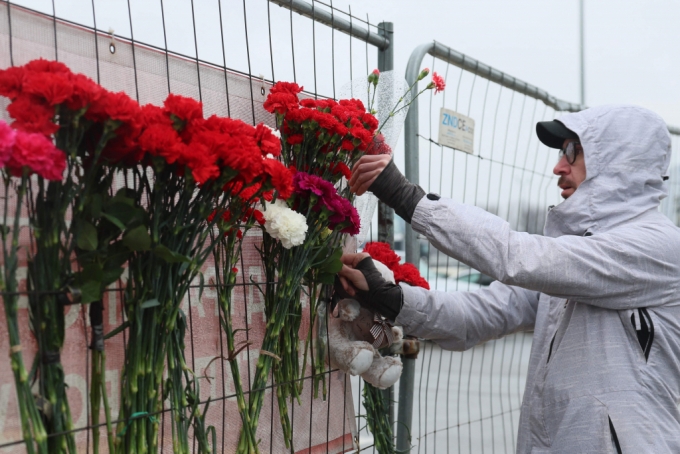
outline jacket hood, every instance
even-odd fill
[[[553,237],[564,235],[583,235],[587,232],[595,233],[605,231],[648,212],[657,210],[661,200],[667,196],[667,189],[663,179],[667,174],[671,156],[671,142],[666,123],[660,116],[644,108],[627,105],[607,105],[564,115],[556,119],[578,135],[583,148],[586,168],[586,178],[571,196],[548,212],[544,234]]]

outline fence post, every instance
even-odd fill
[[[386,37],[389,42],[389,46],[383,49],[378,48],[378,68],[381,72],[394,70],[394,30],[392,22],[382,22],[378,24],[378,34]],[[394,247],[394,210],[382,202],[378,203],[378,241],[388,243],[393,250]],[[394,432],[395,421],[394,396],[394,386],[392,386],[382,391],[383,399],[386,399],[389,404],[389,418],[390,426]]]
[[[415,372],[415,363],[417,354],[413,355],[402,355],[403,371],[399,383],[399,399],[396,449],[401,453],[410,453],[411,439],[411,427],[413,407],[413,395]],[[405,175],[408,180],[417,185],[419,181],[418,150],[418,103],[417,98],[410,106],[405,123]],[[409,60],[406,71],[406,80],[409,85],[413,84],[417,79],[424,56],[433,48],[434,43],[419,46],[412,54]],[[406,261],[413,264],[417,267],[420,259],[420,250],[417,237],[410,224],[406,224],[405,239],[405,245]],[[418,92],[417,87],[414,87],[413,94]]]

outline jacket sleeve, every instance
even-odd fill
[[[405,334],[433,340],[444,349],[461,351],[468,349],[482,342],[516,332],[533,328],[535,323],[539,293],[503,284],[499,282],[493,282],[489,287],[470,292],[451,292],[431,291],[418,287],[412,287],[404,283],[400,284],[403,292],[404,304],[394,323],[403,327]]]
[[[419,203],[414,214],[412,225],[415,230],[426,235],[435,247],[450,256],[506,284],[609,309],[624,309],[662,305],[676,300],[680,273],[680,246],[677,235],[673,235],[659,223],[639,224],[633,227],[622,227],[610,232],[584,237],[570,235],[554,238],[513,231],[506,221],[479,208],[443,199],[433,201],[423,198]]]

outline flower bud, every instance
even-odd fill
[[[421,80],[426,77],[429,73],[429,68],[425,68],[419,73],[417,81],[418,80]],[[429,86],[428,88],[430,88]]]
[[[372,85],[377,86],[380,74],[380,72],[378,69],[374,69],[368,76],[368,82],[374,84]]]

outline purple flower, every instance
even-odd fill
[[[324,194],[329,192],[329,186],[331,191],[336,191],[332,184],[315,175],[311,175],[305,172],[300,171],[295,174],[293,181],[296,193],[301,194],[305,194],[306,191],[310,191],[318,196],[324,196]]]
[[[338,194],[337,190],[333,184],[317,176],[302,172],[297,172],[293,180],[296,193],[302,196],[308,196],[311,192],[320,198],[312,209],[318,211],[325,207],[331,214],[329,218],[329,228],[333,230],[340,226],[342,233],[348,233],[354,235],[359,233],[360,219],[356,210],[348,200]]]

